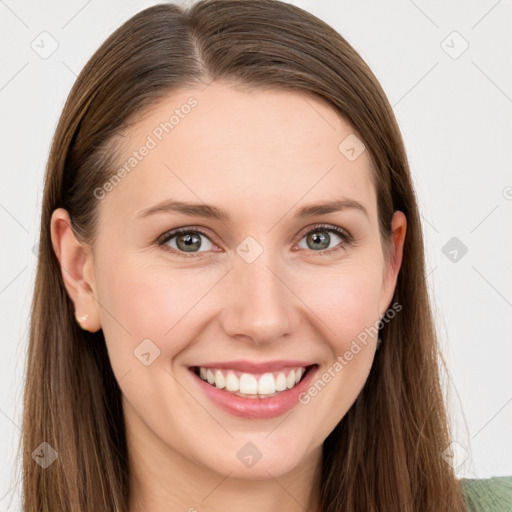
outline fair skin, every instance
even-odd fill
[[[391,304],[401,261],[407,222],[402,212],[395,212],[392,221],[392,256],[386,264],[378,226],[376,193],[370,178],[371,164],[368,150],[351,162],[337,147],[354,130],[330,107],[307,95],[280,91],[250,91],[215,82],[205,89],[174,91],[128,129],[122,163],[147,140],[148,134],[193,94],[199,104],[100,201],[99,237],[93,249],[75,239],[66,210],[54,210],[51,227],[53,244],[77,318],[88,315],[82,326],[91,331],[103,330],[114,374],[122,391],[133,490],[129,512],[173,510],[222,511],[320,511],[320,472],[323,442],[353,404],[367,380],[375,354],[376,337],[370,337],[368,343],[308,405],[297,403],[289,413],[272,419],[246,419],[229,414],[202,392],[188,367],[208,361],[302,359],[317,362],[320,376],[366,327],[375,325]],[[214,205],[231,216],[225,221],[162,211],[138,220],[137,213],[170,198],[180,201]],[[199,249],[187,254],[176,237],[160,247],[153,242],[163,234],[178,227],[204,228]],[[342,198],[359,202],[368,212],[350,208],[306,218],[294,216],[300,207]],[[318,222],[347,230],[355,241],[346,245],[336,232],[314,229],[331,239],[327,249],[308,240],[307,234]],[[133,352],[148,337],[161,352],[149,366],[143,365]],[[264,251],[251,264],[239,255],[236,248],[250,235]],[[241,463],[236,453],[250,441],[263,455],[251,468]],[[338,251],[320,255],[338,246]]]

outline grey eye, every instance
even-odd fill
[[[305,247],[300,245],[302,241],[299,243],[299,247],[307,249],[318,250],[324,250],[336,246],[337,244],[333,246],[329,247],[331,242],[336,241],[332,237],[332,235],[339,238],[341,242],[343,241],[342,236],[338,234],[332,230],[320,229],[318,228],[306,234],[303,239],[305,239],[307,244]]]
[[[175,250],[185,252],[205,252],[198,250],[202,248],[207,251],[211,249],[212,244],[206,236],[196,231],[186,231],[188,232],[179,233],[169,236],[168,240],[163,245],[168,245]],[[206,249],[203,244],[202,238],[206,240]]]

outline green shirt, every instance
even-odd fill
[[[486,479],[475,479],[461,478],[462,489],[468,506],[468,512],[512,512],[512,476],[503,476],[501,477],[494,477]]]

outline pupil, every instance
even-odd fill
[[[179,236],[177,240],[177,245],[180,246],[181,241],[184,243],[184,247],[179,247],[187,252],[193,252],[194,249],[199,249],[201,244],[200,236],[193,235],[189,234],[185,234]]]
[[[313,246],[317,248],[324,249],[328,247],[329,245],[329,235],[324,231],[320,231],[318,232],[310,235],[308,238],[314,242]],[[320,242],[319,244],[316,242]]]

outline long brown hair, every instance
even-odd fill
[[[52,511],[127,511],[130,497],[128,460],[120,391],[111,368],[102,331],[87,333],[75,321],[73,304],[66,291],[50,237],[50,221],[53,210],[61,206],[69,212],[76,236],[92,245],[96,235],[98,204],[93,191],[104,184],[116,170],[116,135],[129,122],[174,90],[221,80],[253,87],[305,92],[326,102],[351,124],[365,144],[373,163],[372,177],[376,188],[380,234],[387,249],[393,212],[400,209],[407,216],[407,230],[402,263],[393,300],[403,306],[398,316],[381,328],[382,348],[378,351],[367,382],[351,408],[324,442],[321,488],[322,512],[392,511],[411,512],[465,511],[459,480],[441,454],[450,443],[448,418],[443,398],[439,362],[445,363],[439,350],[426,283],[423,242],[419,214],[403,141],[390,105],[378,81],[358,53],[332,27],[298,7],[274,0],[205,0],[186,10],[172,4],[161,4],[146,9],[129,19],[102,44],[81,72],[67,99],[53,140],[45,177],[38,264],[32,307],[23,418],[23,504],[25,512]],[[31,455],[45,441],[59,454],[56,461],[44,470]]]

